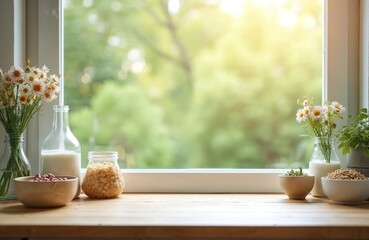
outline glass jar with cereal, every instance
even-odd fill
[[[125,182],[118,163],[118,153],[113,151],[92,151],[88,153],[88,158],[89,162],[87,167],[86,174],[83,180],[82,185],[82,190],[88,197],[93,198],[114,198],[118,197],[124,190]]]

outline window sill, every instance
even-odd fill
[[[26,208],[17,201],[4,202],[0,206],[1,217],[0,222],[0,237],[99,238],[220,238],[226,239],[233,238],[256,239],[366,239],[369,235],[369,204],[357,205],[340,205],[332,204],[329,200],[316,198],[310,196],[304,201],[298,201],[288,200],[285,194],[123,194],[120,198],[104,200],[92,200],[83,195],[65,207],[45,210]]]
[[[125,191],[131,193],[145,193],[149,192],[168,193],[282,193],[279,183],[278,175],[285,173],[288,170],[282,169],[125,169],[122,170],[126,183],[126,187]]]

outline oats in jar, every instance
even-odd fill
[[[88,197],[93,198],[114,198],[119,196],[123,192],[125,183],[124,182],[123,176],[119,168],[116,164],[109,162],[97,162],[89,164],[87,171],[82,184],[82,190]]]

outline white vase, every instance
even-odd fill
[[[369,177],[369,158],[364,155],[364,149],[355,149],[351,148],[347,160],[347,166],[348,168],[353,169],[360,172],[366,176],[367,177]]]

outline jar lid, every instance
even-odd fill
[[[118,153],[115,151],[91,151],[89,152],[88,153],[88,159],[93,160],[98,160],[102,161],[112,159],[117,159],[118,157]]]

